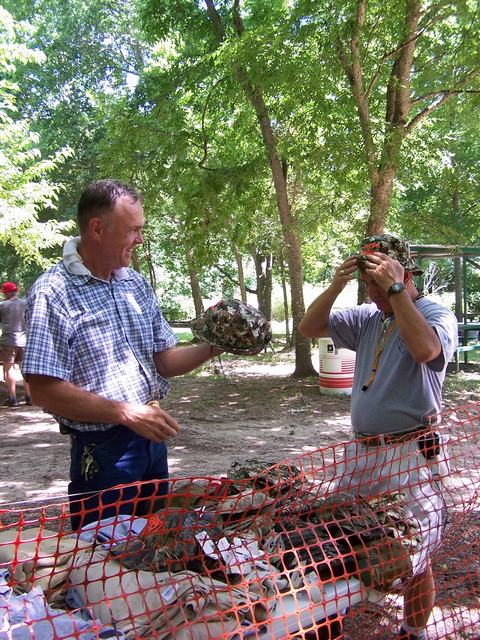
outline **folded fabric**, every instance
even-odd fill
[[[257,491],[249,489],[232,496],[211,499],[205,502],[205,506],[208,510],[224,517],[225,522],[232,520],[235,515],[238,514],[244,517],[250,512],[257,512],[265,510],[275,501],[265,493],[261,491]]]
[[[227,472],[227,477],[237,481],[241,481],[241,491],[247,486],[251,486],[256,489],[265,489],[272,492],[272,495],[277,496],[303,479],[299,467],[292,464],[284,463],[278,463],[250,458],[241,463],[237,462],[233,462]]]
[[[73,637],[83,640],[105,639],[110,638],[123,639],[124,635],[110,627],[106,627],[96,621],[88,620],[51,608],[47,603],[41,588],[35,586],[28,594],[14,595],[13,590],[6,584],[9,577],[8,572],[2,571],[0,575],[0,640],[69,640]]]
[[[66,580],[73,559],[78,552],[91,546],[89,542],[81,540],[75,535],[63,534],[42,527],[21,530],[6,528],[0,531],[0,563],[9,565],[16,585],[19,589],[26,591],[35,586],[41,587],[45,592],[56,588]]]
[[[152,637],[153,628],[157,638],[214,638],[237,629],[243,618],[259,623],[267,619],[267,611],[259,595],[248,589],[247,585],[236,587],[191,571],[184,571],[177,573],[126,570],[118,561],[111,559],[105,550],[99,548],[84,552],[76,558],[76,565],[71,571],[70,582],[82,604],[91,608],[93,615],[106,625],[113,625],[124,632],[127,637]]]
[[[147,523],[146,518],[136,518],[130,515],[122,514],[90,523],[82,528],[79,534],[81,540],[91,544],[103,544],[104,548],[110,548],[114,544],[122,543],[126,540],[139,535],[143,530]]]
[[[158,572],[164,570],[167,564],[171,568],[178,570],[185,568],[188,563],[202,558],[196,535],[203,531],[214,540],[220,539],[223,535],[222,529],[216,524],[214,515],[202,509],[190,511],[186,511],[182,509],[171,509],[155,514],[148,519],[147,524],[141,534],[135,538],[131,538],[112,546],[111,553],[127,568]]]

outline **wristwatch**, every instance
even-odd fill
[[[405,290],[405,284],[401,282],[394,282],[389,288],[387,292],[388,296],[399,294]]]

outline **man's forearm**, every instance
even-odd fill
[[[34,404],[41,407],[48,412],[74,421],[83,422],[118,424],[124,424],[125,417],[124,410],[126,403],[107,399],[101,396],[82,389],[66,381],[52,377],[40,375],[29,375],[27,379]]]
[[[441,344],[437,334],[417,308],[407,292],[407,290],[390,298],[391,304],[394,314],[397,327],[402,338],[412,358],[417,362],[428,362],[438,357],[441,351]]]
[[[157,370],[164,378],[169,378],[188,373],[202,365],[214,356],[222,353],[225,351],[206,343],[182,347],[176,347],[154,354],[154,359]]]
[[[320,294],[308,308],[304,316],[299,325],[299,332],[307,338],[328,337],[328,322],[330,313],[333,305],[338,296],[343,289],[337,285],[333,283]]]
[[[32,397],[35,404],[56,415],[76,422],[114,424],[124,425],[142,437],[155,442],[160,442],[176,435],[180,427],[175,419],[159,406],[150,404],[146,405],[120,401],[110,400],[99,395],[83,390],[68,382],[55,378],[45,376],[29,375],[28,380]]]
[[[312,338],[323,337],[328,337],[328,326],[329,316],[334,303],[349,281],[353,279],[357,270],[357,260],[356,256],[350,256],[336,269],[334,277],[329,287],[323,291],[309,307],[298,327],[299,332],[306,337]]]

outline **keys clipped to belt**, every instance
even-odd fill
[[[86,481],[90,480],[100,472],[100,468],[97,462],[94,457],[95,444],[88,444],[84,446],[84,450],[81,461],[81,474]]]

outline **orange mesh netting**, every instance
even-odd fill
[[[480,404],[473,404],[445,413],[435,431],[424,434],[422,450],[417,437],[388,443],[381,441],[337,444],[272,466],[252,460],[233,465],[224,479],[206,477],[171,479],[169,496],[151,505],[151,515],[141,519],[125,514],[119,501],[117,516],[87,525],[75,534],[71,533],[68,501],[0,511],[0,639],[113,638],[189,639],[238,638],[359,638],[394,638],[401,621],[405,586],[431,561],[437,587],[435,605],[427,626],[428,638],[480,639],[480,539],[479,454]],[[364,469],[353,483],[349,471],[352,467]],[[383,485],[368,468],[382,469]],[[429,457],[429,481],[420,474]],[[428,513],[427,519],[412,501],[412,495]]]

